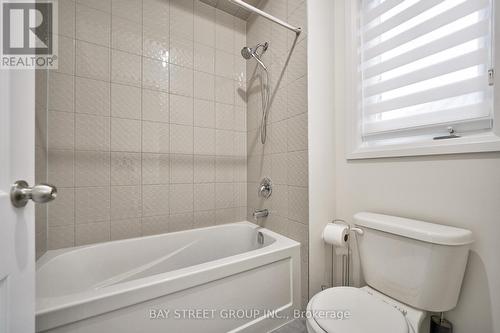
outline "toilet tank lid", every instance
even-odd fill
[[[469,244],[473,242],[472,233],[471,231],[464,229],[427,222],[405,218],[366,212],[361,212],[354,215],[355,224],[361,226],[422,241],[435,244],[455,246]]]

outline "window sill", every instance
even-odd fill
[[[418,156],[468,153],[491,152],[500,151],[500,136],[493,133],[486,133],[488,134],[474,135],[453,139],[435,141],[430,141],[400,144],[391,144],[371,146],[363,143],[356,148],[348,150],[345,157],[349,160],[381,158]]]

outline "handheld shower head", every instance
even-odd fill
[[[251,48],[247,46],[244,46],[241,51],[241,54],[244,59],[249,60],[249,59],[254,58],[259,64],[263,69],[267,71],[267,67],[264,64],[260,58],[265,51],[267,50],[269,43],[267,42],[263,43],[261,43],[257,44],[254,48]],[[257,53],[260,47],[262,50],[261,54]]]
[[[262,55],[268,50],[269,43],[267,42],[257,44],[253,49],[247,46],[242,47],[241,53],[242,57],[247,60],[254,58],[265,74],[265,77],[261,76],[261,85],[260,85],[262,101],[262,116],[260,128],[260,135],[262,144],[265,144],[267,136],[267,120],[269,107],[270,97],[270,83],[269,73],[267,68],[261,59]],[[259,49],[261,49],[259,54]]]
[[[269,45],[268,41],[264,43],[260,43],[256,45],[256,46],[252,48],[247,46],[244,46],[241,51],[241,54],[243,58],[248,60],[252,58],[252,57],[256,58],[254,57],[260,58],[267,50]],[[262,48],[262,52],[259,54],[258,52],[259,48]]]
[[[251,59],[253,56],[254,50],[253,52],[252,48],[246,46],[242,48],[241,53],[242,57],[247,60]]]

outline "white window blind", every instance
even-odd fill
[[[364,140],[379,136],[408,136],[410,132],[434,134],[445,133],[448,126],[463,130],[483,130],[492,127],[493,107],[492,81],[489,76],[492,65],[492,4],[488,0],[361,0],[362,5],[360,18],[361,30],[360,63],[362,103],[362,132]]]

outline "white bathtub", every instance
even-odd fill
[[[37,263],[36,282],[36,332],[120,333],[135,332],[160,333],[237,332],[268,332],[293,319],[293,309],[300,309],[300,252],[299,243],[265,229],[256,230],[257,226],[247,222],[238,223],[152,236],[111,242],[47,252]],[[258,244],[258,230],[264,235],[264,244]]]

